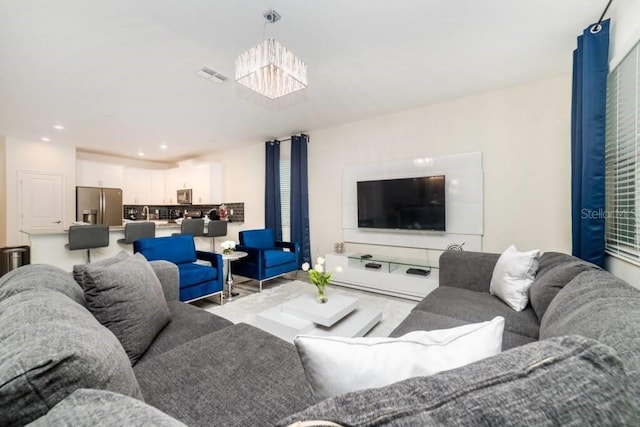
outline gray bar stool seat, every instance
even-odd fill
[[[196,218],[187,218],[182,221],[181,226],[181,233],[173,233],[173,235],[191,235],[197,237],[204,236],[204,219]]]
[[[206,236],[212,238],[212,252],[215,252],[215,237],[221,237],[227,235],[227,228],[228,222],[221,220],[210,220],[208,226],[208,228]]]
[[[125,235],[124,239],[118,239],[118,243],[127,244],[133,244],[134,241],[143,238],[151,238],[155,237],[156,225],[154,222],[137,222],[133,223],[129,223],[125,224],[124,233]]]
[[[106,225],[80,225],[69,227],[68,234],[68,244],[64,246],[71,250],[87,250],[87,263],[91,263],[91,258],[90,249],[96,248],[109,247],[109,227]]]

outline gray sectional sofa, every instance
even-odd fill
[[[608,273],[572,257],[556,253],[544,253],[530,294],[530,306],[518,313],[487,292],[498,254],[447,252],[440,257],[440,287],[425,298],[391,334],[396,337],[411,331],[439,329],[488,320],[498,315],[505,317],[504,350],[500,355],[429,377],[412,378],[381,388],[352,392],[314,404],[295,346],[246,324],[234,325],[224,319],[178,301],[177,269],[167,262],[150,263],[160,281],[172,320],[157,334],[144,354],[133,365],[116,337],[93,316],[86,306],[83,290],[69,274],[49,265],[24,266],[0,278],[0,425],[61,425],[175,425],[244,426],[287,425],[306,420],[328,420],[344,425],[640,425],[640,292]]]
[[[172,320],[163,328],[143,355],[133,366],[115,336],[88,311],[82,289],[70,274],[49,265],[27,265],[0,277],[0,426],[22,425],[38,420],[36,425],[164,425],[179,425],[178,420],[190,426],[231,426],[272,425],[285,416],[305,408],[313,403],[298,356],[292,345],[261,330],[245,324],[235,324],[178,300],[178,271],[174,264],[155,260],[151,264],[160,281]],[[140,408],[140,399],[147,403],[147,408]],[[67,410],[84,406],[83,412]],[[149,411],[151,406],[161,411]],[[139,421],[148,417],[148,423]],[[114,417],[104,415],[111,412]]]

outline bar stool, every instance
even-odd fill
[[[143,238],[151,238],[155,237],[156,224],[153,222],[134,222],[125,224],[124,235],[126,236],[122,239],[118,239],[117,243],[128,244],[133,244],[134,241]]]
[[[87,253],[87,263],[91,263],[91,258],[90,249],[95,248],[109,247],[109,227],[106,225],[79,225],[77,226],[70,226],[68,232],[69,243],[64,246],[71,250],[77,250],[86,249]]]
[[[227,236],[227,226],[228,222],[221,220],[210,220],[208,226],[208,228],[206,236],[212,238],[212,252],[215,252],[215,237]]]
[[[173,233],[173,235],[183,235],[187,234],[196,237],[204,236],[204,219],[192,218],[187,218],[182,221],[181,226],[181,233]]]

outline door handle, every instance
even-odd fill
[[[55,224],[59,224],[63,221],[59,220],[57,221],[52,222]]]

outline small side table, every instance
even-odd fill
[[[231,270],[231,262],[238,259],[248,256],[248,252],[239,251],[235,251],[230,254],[221,254],[224,261],[225,261],[227,270],[228,298],[234,297],[240,295],[236,292],[232,292],[233,278]]]

